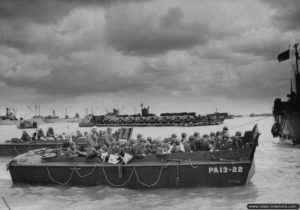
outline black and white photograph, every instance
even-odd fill
[[[141,210],[196,210],[299,209],[300,197],[300,71],[299,67],[300,39],[300,0],[82,0],[0,0],[0,210]]]

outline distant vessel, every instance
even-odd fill
[[[33,121],[34,122],[26,120],[22,120],[22,122],[21,120],[17,126],[17,128],[22,129],[33,129],[37,128],[37,122]]]
[[[291,87],[290,94],[287,95],[288,99],[287,101],[283,102],[280,98],[276,98],[274,102],[273,112],[274,120],[275,121],[271,131],[274,137],[280,137],[283,139],[287,139],[291,140],[295,144],[300,144],[300,77],[298,63],[299,58],[299,54],[297,49],[298,43],[293,46],[295,53],[295,64],[292,65],[295,78],[296,91],[293,90],[293,83],[291,79]],[[280,62],[289,59],[290,55],[290,50],[288,50],[278,55],[278,61]]]
[[[32,118],[28,119],[25,120],[28,121],[32,123],[35,122],[40,125],[41,124],[45,123],[44,122],[43,117],[40,112],[40,107],[39,105],[35,105],[34,111],[32,110],[30,106],[28,106],[28,109],[35,115]]]
[[[269,116],[272,116],[274,114],[270,113],[266,113],[258,114],[253,113],[248,116],[253,117]]]
[[[67,113],[67,108],[66,111],[65,116],[64,118],[60,118],[60,117],[56,115],[54,108],[52,111],[52,115],[49,115],[43,118],[44,123],[75,123],[80,121],[79,115],[77,113],[74,117],[70,118],[69,119],[69,115]]]
[[[207,118],[208,117],[220,123],[224,123],[222,122],[226,119],[233,119],[234,117],[234,116],[229,114],[225,112],[221,113],[217,111],[217,110],[216,108],[216,112],[212,114],[207,114]]]
[[[150,113],[150,107],[143,107],[141,104],[141,114],[136,114],[130,115],[126,114],[120,115],[120,110],[114,108],[112,112],[109,112],[105,115],[98,115],[98,116],[91,114],[87,115],[79,124],[80,127],[103,126],[134,126],[138,127],[153,126],[178,126],[189,127],[196,126],[217,125],[223,122],[223,120],[217,120],[207,115],[205,116],[198,115],[194,112],[165,113],[161,113],[160,116]]]
[[[6,108],[6,114],[4,116],[0,116],[0,125],[15,125],[19,122],[15,115],[16,113],[16,109]]]

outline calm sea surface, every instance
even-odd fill
[[[255,156],[256,172],[249,185],[244,187],[218,188],[203,188],[203,187],[184,189],[135,190],[114,188],[101,186],[93,187],[77,187],[47,186],[32,186],[28,184],[23,184],[13,185],[8,171],[6,171],[6,164],[11,158],[0,158],[0,195],[5,198],[12,210],[19,209],[26,209],[30,210],[41,209],[143,209],[247,209],[247,203],[300,203],[300,147],[291,145],[272,138],[270,131],[273,122],[271,117],[267,118],[259,117],[243,117],[224,121],[224,125],[202,127],[184,128],[174,128],[176,127],[163,128],[159,127],[139,128],[134,129],[134,138],[139,132],[146,137],[166,137],[175,132],[179,137],[181,132],[185,132],[189,135],[196,131],[200,132],[202,135],[214,131],[221,130],[223,126],[228,126],[232,135],[238,130],[242,131],[251,130],[256,122],[261,134],[258,147]],[[20,137],[22,131],[13,126],[0,126],[0,143],[13,137]],[[67,132],[73,132],[78,129],[78,124],[46,124],[39,126],[46,129],[49,126],[53,126],[56,133]],[[7,209],[2,199],[0,199],[0,209]],[[83,132],[89,128],[80,128]],[[29,130],[27,131],[30,133],[34,132]]]

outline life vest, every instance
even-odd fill
[[[273,137],[278,137],[280,134],[280,125],[277,121],[276,123],[274,123],[271,129],[271,134],[272,132]]]

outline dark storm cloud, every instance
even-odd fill
[[[31,21],[39,23],[49,23],[54,22],[61,19],[61,17],[65,16],[72,10],[78,7],[86,7],[101,6],[106,7],[114,4],[120,2],[129,2],[134,1],[138,2],[143,0],[123,0],[125,1],[119,0],[83,0],[85,1],[79,0],[0,0],[0,19],[17,20],[24,20]]]
[[[99,69],[92,69],[88,66],[78,64],[76,65],[60,65],[60,67],[52,70],[50,75],[36,79],[29,77],[13,77],[5,78],[0,76],[0,80],[11,86],[21,87],[32,88],[36,89],[38,93],[54,95],[81,95],[87,93],[108,93],[112,92],[125,91],[129,89],[140,91],[144,90],[146,88],[146,84],[138,81],[133,80],[129,77],[127,78],[121,77],[116,74],[112,74],[103,76],[99,73]]]
[[[276,10],[275,15],[274,13],[273,18],[275,22],[275,24],[279,29],[284,30],[296,31],[300,30],[300,23],[299,25],[300,19],[300,1],[298,0],[290,0],[286,1],[282,0],[264,0],[263,2],[266,4],[270,5],[272,8]]]
[[[137,19],[129,10],[125,17],[123,12],[109,14],[107,19],[108,23],[107,40],[109,44],[117,50],[127,54],[140,55],[144,56],[156,54],[163,54],[170,50],[176,50],[187,49],[197,45],[201,45],[205,44],[209,41],[206,30],[208,29],[206,25],[200,22],[184,22],[184,13],[180,8],[176,7],[174,8],[169,8],[166,13],[158,18],[154,16],[143,15]]]

